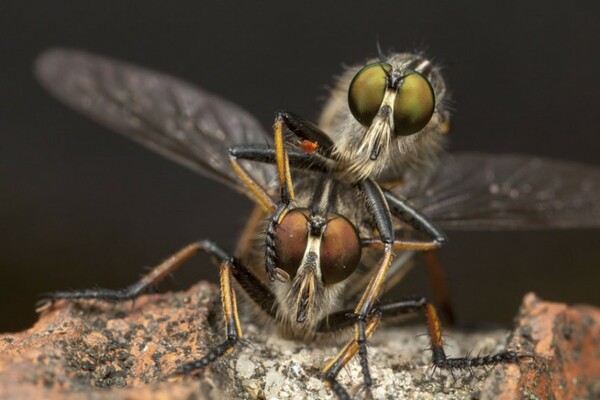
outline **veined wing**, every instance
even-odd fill
[[[68,105],[104,125],[151,149],[200,173],[225,183],[239,191],[244,191],[229,164],[228,148],[233,145],[269,143],[269,137],[254,117],[234,104],[170,76],[99,56],[75,50],[53,49],[41,54],[36,63],[36,75],[45,88]],[[274,182],[275,174],[271,166],[259,163],[244,163],[248,170],[266,188]]]
[[[600,168],[575,163],[521,155],[466,154],[449,155],[442,159],[438,168],[418,187],[396,188],[394,192],[408,198],[413,204],[442,228],[470,230],[567,228],[600,228]]]

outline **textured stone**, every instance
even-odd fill
[[[43,313],[34,327],[21,333],[0,335],[0,399],[53,399],[200,399],[209,398],[326,399],[334,398],[319,378],[319,372],[326,360],[334,356],[351,331],[336,341],[322,339],[309,343],[287,340],[280,337],[273,326],[251,323],[251,313],[241,312],[245,339],[233,353],[214,363],[210,369],[194,376],[173,376],[175,369],[183,363],[202,356],[210,345],[220,342],[223,334],[217,286],[202,282],[185,292],[143,296],[134,303],[113,304],[95,301],[76,303],[59,302]],[[587,306],[569,307],[565,305],[544,302],[528,294],[518,317],[518,324],[507,347],[536,355],[533,359],[517,365],[495,367],[489,374],[483,370],[451,374],[441,371],[433,372],[429,362],[428,340],[423,325],[407,327],[380,327],[370,341],[369,353],[372,375],[374,379],[373,398],[414,399],[515,398],[519,397],[592,398],[600,392],[600,310]],[[447,330],[446,349],[449,355],[459,356],[471,351],[475,354],[501,351],[506,345],[507,331],[461,332]],[[362,380],[358,363],[354,359],[338,378],[350,391],[359,391]]]
[[[517,319],[518,323],[509,346],[535,355],[533,360],[518,367],[513,365],[496,368],[483,387],[486,398],[509,399],[521,398],[542,399],[600,399],[600,309],[584,305],[568,306],[561,303],[544,302],[531,293],[525,296]]]

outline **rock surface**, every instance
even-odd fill
[[[233,353],[214,363],[210,369],[196,376],[174,376],[173,372],[181,364],[202,356],[210,345],[221,342],[222,335],[218,287],[202,281],[186,292],[143,296],[135,302],[116,304],[88,301],[77,304],[61,301],[43,313],[35,326],[24,332],[0,335],[0,399],[202,399],[207,398],[326,399],[334,398],[319,378],[319,372],[326,359],[335,355],[341,344],[323,341],[305,343],[281,339],[272,326],[252,323],[249,314],[241,317],[246,340]],[[511,333],[508,348],[535,355],[533,359],[517,365],[497,366],[489,372],[482,370],[452,374],[431,370],[425,327],[420,325],[404,328],[380,327],[371,339],[369,350],[371,370],[374,379],[373,394],[374,399],[552,398],[600,398],[600,310],[587,306],[573,306],[544,302],[529,294],[525,299],[517,319],[517,328]],[[447,330],[446,349],[449,355],[496,352],[506,347],[507,331],[464,333]],[[358,363],[354,360],[340,375],[340,382],[352,391],[362,380]]]
[[[600,309],[584,305],[568,306],[564,304],[542,301],[533,294],[527,294],[524,299],[517,319],[518,323],[508,347],[518,347],[535,356],[533,361],[519,366],[509,365],[498,368],[488,377],[483,389],[486,397],[508,400],[518,398],[541,399],[600,399]]]

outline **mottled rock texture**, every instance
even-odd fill
[[[214,363],[210,369],[196,376],[174,376],[173,372],[180,364],[202,356],[210,345],[222,340],[222,324],[217,286],[202,282],[185,292],[143,296],[134,303],[111,304],[98,301],[71,303],[61,301],[42,313],[37,324],[25,332],[0,335],[0,399],[199,399],[210,398],[323,399],[334,398],[318,377],[325,360],[335,355],[341,343],[322,340],[306,343],[281,339],[273,326],[251,323],[256,319],[246,312],[242,317],[245,340],[233,353]],[[452,355],[474,354],[500,351],[504,347],[532,354],[533,358],[518,365],[500,365],[489,371],[457,372],[454,377],[446,372],[432,371],[429,362],[428,342],[423,325],[399,328],[381,326],[370,341],[370,363],[374,380],[373,397],[377,399],[568,398],[600,398],[600,310],[587,306],[569,307],[562,304],[544,302],[528,294],[517,318],[517,326],[513,332],[501,331],[468,332],[446,331],[446,351]],[[361,377],[358,363],[354,361],[340,375],[340,381],[350,390],[360,388]],[[363,398],[360,390],[355,397]]]

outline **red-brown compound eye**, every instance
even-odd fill
[[[307,224],[309,211],[306,209],[297,208],[287,213],[276,229],[276,254],[277,266],[289,274],[291,279],[295,276],[303,258],[306,249],[308,232]]]
[[[360,239],[357,231],[355,227],[349,220],[342,216],[337,214],[329,214],[329,220],[321,242],[320,257],[321,271],[323,282],[327,285],[337,283],[342,281],[349,277],[355,270],[361,258],[362,249]]]

